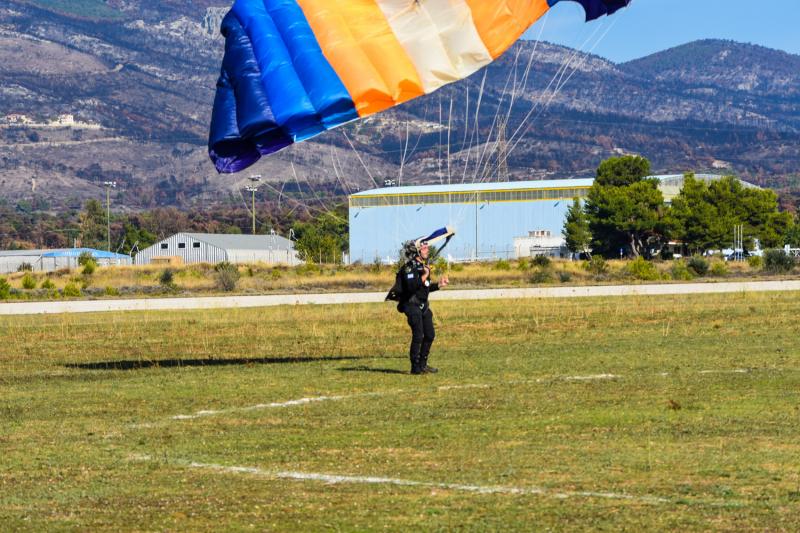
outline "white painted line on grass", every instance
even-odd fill
[[[599,375],[578,376],[574,376],[563,378],[561,378],[565,381],[583,381],[606,380],[611,380],[616,379],[622,377],[617,375],[611,374],[597,374]]]
[[[203,410],[190,414],[182,414],[171,416],[170,420],[180,421],[197,419],[231,413],[253,411],[277,408],[283,408],[322,402],[331,402],[357,398],[386,396],[399,394],[408,391],[402,390],[361,393],[345,395],[308,397],[280,402],[263,403],[247,406],[216,410]],[[546,379],[530,380],[492,384],[467,384],[436,387],[440,391],[467,389],[486,389],[499,386],[541,383],[547,381]],[[620,377],[612,374],[600,374],[589,376],[571,376],[552,378],[556,380],[569,381],[583,381],[613,379]],[[131,426],[137,428],[156,427],[152,424],[145,423]]]
[[[331,401],[338,401],[351,396],[320,396],[318,397],[310,397],[282,402],[277,402],[253,405],[244,407],[219,410],[202,410],[190,415],[177,415],[170,418],[173,420],[191,420],[211,416],[233,412],[241,412],[259,410],[273,408],[278,408],[302,405],[318,402]]]
[[[312,481],[330,484],[352,484],[387,485],[449,490],[482,494],[532,495],[562,499],[575,498],[596,498],[622,500],[640,503],[655,504],[671,503],[669,499],[651,496],[636,496],[623,493],[587,491],[556,491],[535,487],[522,487],[432,482],[396,478],[285,471],[270,471],[255,467],[239,466],[230,466],[210,463],[190,462],[174,462],[173,464],[190,468],[233,474],[245,474],[276,479],[283,479],[299,481]],[[130,458],[137,461],[153,461],[149,455],[135,455]]]
[[[347,395],[343,395],[308,397],[280,402],[263,403],[247,406],[216,410],[201,410],[191,414],[183,414],[175,415],[160,423],[142,423],[129,425],[133,429],[140,429],[158,427],[168,424],[173,421],[197,420],[202,418],[233,413],[239,413],[269,409],[282,408],[326,402],[333,402],[358,398],[390,396],[415,391],[402,389],[385,391],[359,393]],[[450,391],[476,389],[487,389],[504,386],[541,384],[551,382],[580,382],[601,381],[623,379],[622,375],[603,373],[603,374],[569,376],[557,376],[527,380],[516,380],[497,383],[476,383],[456,385],[446,385],[435,387],[436,391]],[[697,371],[699,375],[714,374],[728,374],[732,373],[741,374],[752,373],[754,369],[725,369],[721,370],[707,370]],[[661,377],[667,377],[673,374],[662,372],[654,375]]]

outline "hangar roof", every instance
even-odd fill
[[[290,250],[294,249],[294,244],[290,240],[278,235],[252,235],[228,234],[187,233],[181,233],[181,235],[185,235],[196,240],[227,250]]]
[[[500,191],[510,190],[564,188],[591,187],[594,179],[564,179],[562,180],[548,180],[501,182],[468,183],[407,186],[395,187],[387,187],[358,192],[350,196],[355,197],[389,195],[403,195],[469,192]]]

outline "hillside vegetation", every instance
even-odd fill
[[[648,156],[657,172],[706,171],[732,172],[761,185],[793,189],[800,174],[800,84],[796,56],[751,45],[716,40],[693,43],[620,66],[598,57],[547,43],[521,42],[494,64],[469,79],[375,117],[301,144],[265,159],[253,168],[276,188],[264,193],[277,200],[286,184],[338,196],[382,185],[382,179],[401,176],[404,183],[439,183],[455,176],[464,182],[589,176],[602,159],[625,152]],[[0,118],[19,114],[48,121],[66,113],[85,123],[102,126],[101,135],[69,126],[62,131],[0,123],[0,182],[4,197],[14,202],[42,198],[58,209],[101,193],[103,180],[117,180],[119,200],[130,208],[208,206],[236,199],[247,181],[243,176],[217,176],[207,157],[206,141],[215,86],[224,45],[217,27],[230,2],[156,1],[74,2],[9,0],[0,11],[0,93]],[[564,69],[570,80],[556,92],[549,84]],[[530,59],[531,75],[524,77]]]

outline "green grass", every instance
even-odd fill
[[[434,303],[438,332],[431,363],[443,370],[436,376],[407,375],[405,320],[387,304],[164,313],[131,313],[0,318],[0,523],[10,530],[345,530],[710,530],[793,530],[800,521],[800,368],[796,338],[800,302],[795,294],[742,294],[715,296]],[[383,477],[424,483],[416,486],[290,480],[276,475],[281,472]],[[530,493],[478,493],[446,487],[444,483],[525,489]],[[250,406],[323,396],[343,398],[282,407]],[[255,467],[257,472],[231,473],[191,464]],[[622,499],[576,494],[584,491],[630,496]],[[569,378],[612,373],[616,378],[589,380]],[[219,411],[193,419],[172,419],[205,410]]]

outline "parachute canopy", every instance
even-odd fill
[[[209,155],[220,173],[240,172],[264,156],[340,125],[374,114],[469,76],[501,55],[536,21],[560,0],[237,0],[223,20],[221,30],[227,41],[213,109],[209,140]],[[588,21],[613,12],[629,4],[631,0],[572,0],[584,5]]]

